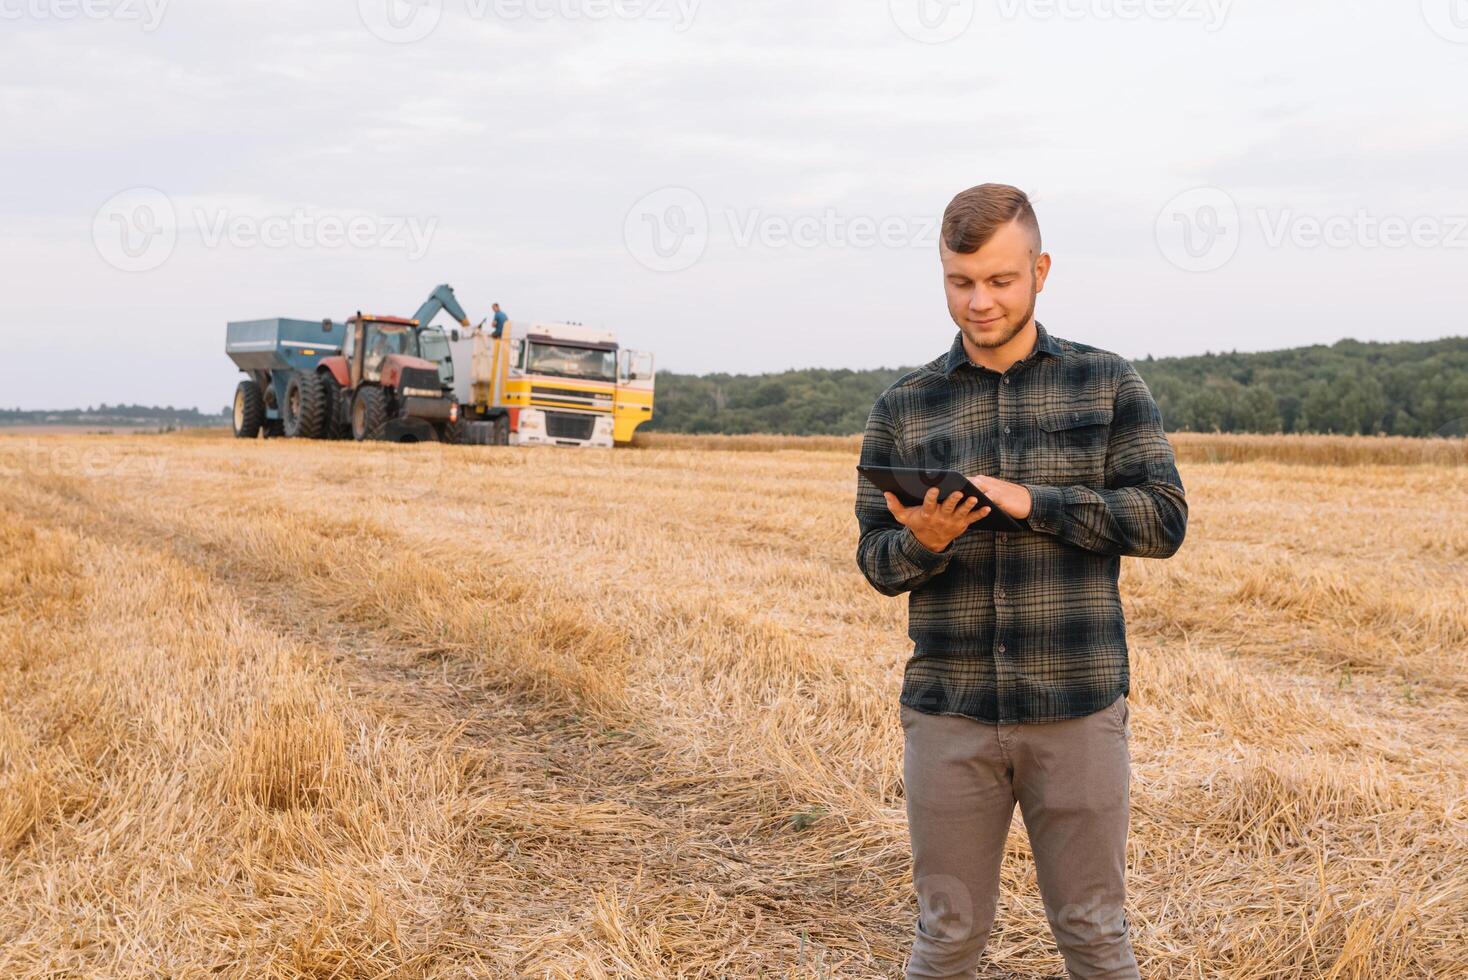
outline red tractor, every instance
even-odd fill
[[[312,370],[294,370],[288,382],[281,413],[287,437],[377,439],[404,442],[436,440],[458,442],[459,407],[450,389],[443,383],[439,362],[424,357],[424,334],[418,320],[359,314],[348,320],[340,354],[323,358]]]

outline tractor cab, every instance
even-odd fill
[[[351,388],[364,383],[393,384],[403,368],[424,366],[420,354],[419,329],[417,321],[401,318],[358,315],[348,321],[343,353],[348,365]],[[392,377],[384,379],[384,373]]]

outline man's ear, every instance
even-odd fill
[[[1042,292],[1051,267],[1051,257],[1048,252],[1042,254],[1036,259],[1034,272],[1035,278],[1035,293]]]

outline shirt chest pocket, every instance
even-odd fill
[[[1104,486],[1106,457],[1113,411],[1110,407],[1096,408],[1067,408],[1041,411],[1037,416],[1038,443],[1033,467],[1042,482],[1053,485],[1087,485],[1100,488]]]

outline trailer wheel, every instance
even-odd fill
[[[352,403],[350,423],[353,438],[358,441],[380,437],[388,419],[389,413],[386,393],[379,386],[369,385],[358,389]]]
[[[314,372],[295,371],[289,380],[281,413],[286,435],[292,438],[319,438],[324,434],[327,420],[328,396],[322,376]]]
[[[264,401],[259,387],[255,381],[246,379],[238,384],[235,394],[232,415],[232,426],[236,438],[252,439],[257,437],[264,420]]]
[[[348,418],[349,408],[340,384],[331,372],[322,370],[319,374],[326,394],[327,406],[323,437],[329,439],[344,439],[351,435],[350,423]]]

